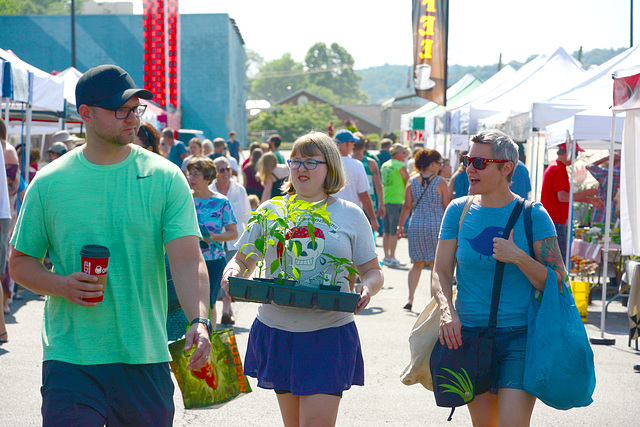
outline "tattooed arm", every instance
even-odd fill
[[[560,279],[565,279],[567,275],[558,244],[555,236],[539,240],[534,242],[534,247],[535,259],[531,257],[528,253],[518,248],[513,242],[513,230],[509,239],[494,238],[494,258],[499,261],[506,262],[510,262],[516,264],[537,290],[544,291],[547,275],[547,266],[551,267],[556,273]]]

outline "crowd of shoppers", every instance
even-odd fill
[[[280,150],[281,136],[272,134],[264,143],[251,143],[247,154],[234,131],[213,141],[191,138],[186,146],[171,128],[158,129],[141,119],[146,107],[140,100],[154,97],[149,91],[136,88],[127,72],[108,64],[92,68],[81,77],[76,94],[78,110],[87,131],[83,141],[63,130],[52,135],[46,148],[48,165],[39,168],[37,152],[31,151],[33,180],[27,188],[20,171],[22,150],[7,142],[6,126],[0,117],[0,166],[6,169],[0,180],[0,305],[0,345],[10,342],[3,314],[10,311],[9,300],[17,298],[15,282],[46,297],[43,326],[42,407],[43,425],[84,423],[101,424],[172,425],[174,388],[168,370],[165,254],[186,327],[186,347],[195,349],[188,367],[196,371],[207,362],[211,334],[217,324],[232,325],[236,322],[228,289],[229,277],[251,277],[256,267],[255,242],[262,232],[260,223],[247,224],[251,213],[259,208],[278,209],[274,196],[321,203],[331,216],[331,223],[317,222],[312,231],[323,247],[300,274],[300,283],[314,288],[324,278],[347,276],[326,255],[352,262],[360,276],[357,281],[339,280],[342,291],[361,295],[354,313],[261,304],[250,330],[244,372],[257,379],[258,387],[274,391],[285,425],[336,425],[342,395],[354,385],[364,385],[364,359],[355,319],[383,287],[383,268],[403,268],[409,260],[406,310],[411,311],[423,268],[432,269],[431,291],[441,311],[440,342],[456,349],[461,343],[461,331],[486,324],[495,260],[507,263],[500,314],[498,336],[504,347],[499,349],[496,394],[484,393],[468,405],[474,424],[483,425],[500,418],[507,425],[528,425],[535,399],[522,388],[523,355],[526,344],[526,306],[531,289],[544,290],[547,264],[565,278],[561,238],[567,219],[561,215],[569,190],[564,175],[573,158],[560,146],[557,159],[546,172],[542,203],[533,205],[534,257],[522,255],[529,251],[521,219],[506,239],[492,233],[505,222],[520,195],[527,198],[531,190],[527,169],[518,158],[518,146],[501,131],[485,131],[473,137],[469,152],[461,153],[452,177],[452,164],[437,151],[416,146],[414,151],[388,137],[381,140],[378,155],[373,155],[367,136],[352,129],[331,129],[332,136],[314,131],[295,140],[288,159]],[[80,251],[89,244],[109,248],[108,282],[80,268]],[[601,196],[588,189],[573,198],[601,208]],[[377,259],[375,232],[382,232],[383,263]],[[397,240],[408,237],[408,254],[396,254]],[[281,257],[275,246],[266,250],[266,265]],[[602,175],[602,160],[589,167],[594,176]],[[453,298],[454,265],[458,296]],[[215,309],[222,299],[222,313]]]

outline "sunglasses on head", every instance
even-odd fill
[[[462,158],[463,165],[468,168],[471,163],[475,169],[480,170],[485,169],[487,163],[504,163],[509,162],[509,160],[487,159],[480,157],[471,157],[465,154]]]

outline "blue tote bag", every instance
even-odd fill
[[[548,271],[547,280],[541,301],[537,300],[533,291],[529,309],[529,320],[523,389],[549,406],[563,410],[590,405],[593,401],[592,396],[596,383],[594,357],[583,323],[573,298],[563,280],[561,294],[559,288],[559,281],[556,274],[551,268],[547,267]]]

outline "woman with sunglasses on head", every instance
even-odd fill
[[[441,344],[455,350],[462,344],[466,328],[487,327],[489,320],[496,260],[505,263],[497,320],[497,329],[492,359],[496,373],[491,391],[478,395],[467,405],[474,425],[529,425],[536,398],[523,391],[524,359],[526,347],[529,302],[533,289],[544,290],[549,265],[562,280],[567,274],[560,253],[553,224],[546,210],[537,202],[532,208],[534,260],[529,254],[529,248],[522,213],[509,236],[502,237],[502,233],[519,198],[508,189],[518,159],[518,148],[509,136],[497,130],[489,130],[473,136],[469,154],[462,158],[470,181],[469,196],[455,199],[450,203],[444,215],[437,248],[432,278],[432,294],[438,303],[441,315],[439,336]],[[452,299],[452,283],[456,264],[457,297]],[[468,198],[473,198],[470,205],[459,226]]]
[[[413,264],[408,275],[409,296],[404,309],[411,311],[416,290],[422,270],[427,265],[431,268],[433,264],[441,221],[445,210],[450,201],[450,197],[446,181],[439,173],[442,166],[442,157],[436,150],[422,149],[417,151],[414,160],[415,166],[418,173],[409,180],[406,187],[404,201],[400,215],[398,237],[408,236],[409,244],[409,256]],[[409,229],[405,231],[405,224],[408,217],[412,211]]]
[[[134,143],[144,148],[157,154],[160,154],[159,150],[160,134],[152,125],[146,122],[142,121],[136,137]]]
[[[258,387],[275,390],[285,426],[314,425],[330,426],[335,425],[342,393],[353,385],[364,385],[364,369],[359,337],[352,313],[322,310],[317,308],[297,308],[270,303],[260,305],[250,332],[245,362],[245,374],[258,379]],[[285,199],[295,194],[297,200],[325,203],[332,226],[320,221],[315,223],[315,244],[308,241],[308,228],[295,230],[308,253],[305,265],[301,270],[300,286],[317,287],[336,275],[335,267],[324,254],[345,258],[353,262],[362,277],[353,289],[346,279],[346,272],[340,272],[341,292],[355,292],[361,295],[355,313],[361,312],[382,287],[383,277],[369,224],[361,208],[354,204],[332,196],[345,185],[345,175],[340,154],[333,140],[324,133],[314,132],[298,138],[294,144],[288,163],[290,170]],[[222,283],[223,289],[228,290],[228,277],[250,277],[256,266],[255,249],[252,244],[261,233],[259,224],[254,222],[238,241],[239,251],[226,267]],[[276,248],[268,247],[266,254],[266,266],[277,258]],[[262,203],[263,208],[272,209],[279,207],[272,202]]]

